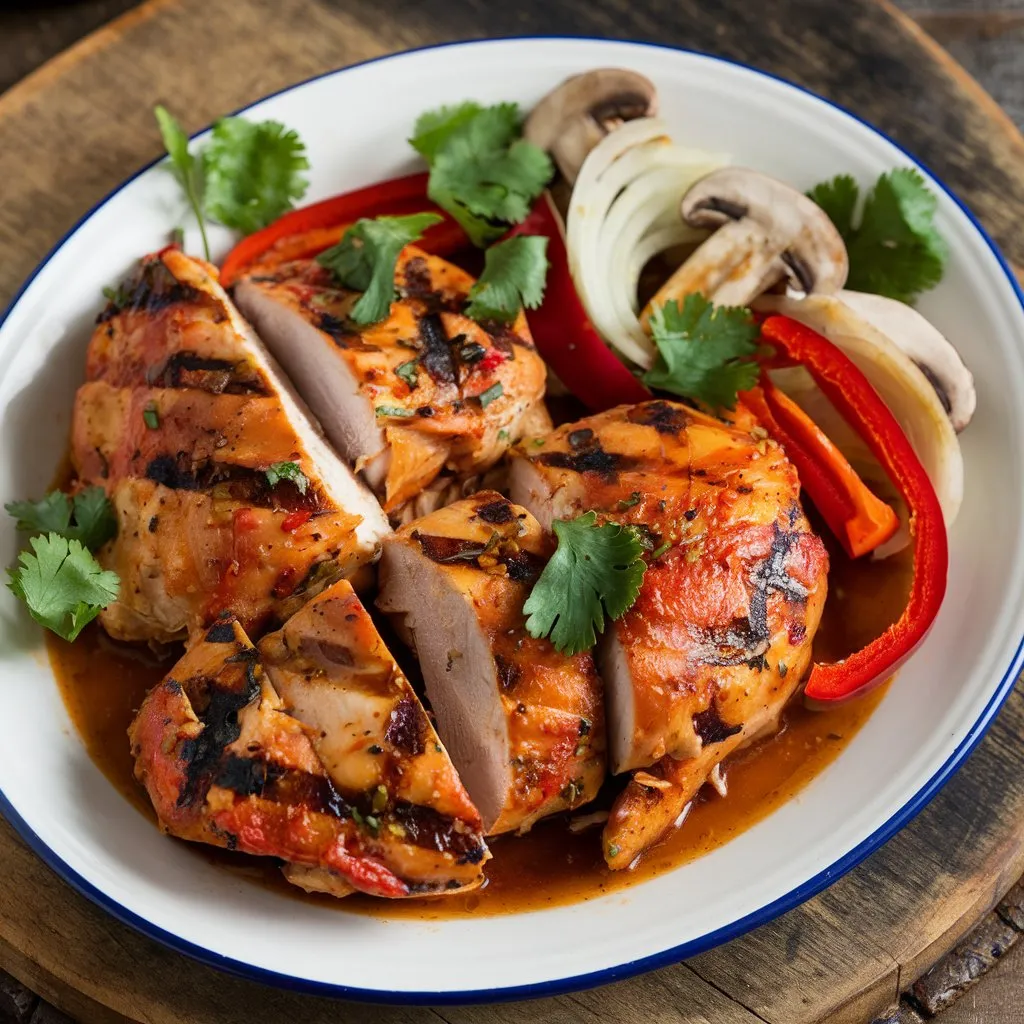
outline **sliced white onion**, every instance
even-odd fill
[[[639,321],[638,283],[644,265],[655,255],[677,245],[701,239],[703,233],[684,225],[679,212],[682,197],[694,182],[726,162],[725,157],[676,145],[669,140],[664,123],[655,117],[631,120],[604,137],[585,159],[573,189],[566,226],[567,253],[574,283],[594,326],[610,345],[641,368],[649,368],[657,352]]]
[[[804,323],[836,344],[861,370],[900,424],[935,488],[947,528],[955,522],[963,497],[964,468],[959,441],[941,402],[925,374],[893,341],[862,318],[838,298],[829,296],[812,296],[800,299],[775,295],[762,297],[753,304],[756,310],[778,312]],[[823,396],[807,408],[809,392],[799,376],[784,377],[781,373],[773,372],[773,378],[787,393],[796,385],[791,397],[808,412],[854,465],[864,464],[864,446],[850,439],[852,432]],[[883,553],[892,553],[891,543]]]

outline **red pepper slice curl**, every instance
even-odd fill
[[[929,478],[898,422],[863,374],[843,352],[817,332],[786,316],[769,316],[761,325],[763,339],[806,367],[822,391],[865,442],[900,493],[909,511],[909,525],[914,544],[913,578],[907,605],[898,621],[868,645],[839,662],[814,665],[805,688],[805,696],[813,702],[830,703],[856,696],[892,675],[925,638],[939,610],[946,590],[948,563],[947,535],[941,507]],[[808,472],[807,483],[831,476],[826,464]],[[811,455],[810,447],[802,448],[799,436],[790,458],[801,452]]]

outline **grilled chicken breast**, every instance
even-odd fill
[[[281,630],[265,637],[258,645],[263,666],[288,712],[308,727],[315,749],[335,788],[360,813],[364,826],[372,832],[372,853],[415,892],[424,894],[476,887],[482,880],[482,865],[489,856],[481,831],[481,820],[415,693],[388,650],[348,581],[340,581],[306,604]]]
[[[652,551],[641,592],[633,608],[606,631],[595,653],[606,688],[610,761],[615,772],[639,769],[615,805],[605,831],[605,857],[612,868],[624,867],[670,828],[717,764],[735,748],[774,728],[806,669],[826,594],[827,554],[800,509],[798,475],[779,447],[756,428],[744,431],[678,404],[656,401],[613,410],[560,428],[548,436],[526,442],[518,449],[510,475],[511,495],[548,525],[554,518],[571,519],[592,508],[610,520],[638,526]]]
[[[364,327],[347,318],[359,294],[336,286],[330,272],[312,260],[297,260],[241,280],[233,289],[237,303],[307,399],[333,444],[382,498],[386,512],[394,513],[445,472],[461,479],[490,468],[525,431],[550,427],[543,404],[545,366],[536,352],[523,314],[513,324],[479,324],[461,314],[474,278],[445,260],[407,245],[397,262],[395,283],[399,296],[386,320]]]
[[[217,283],[213,268],[172,248],[144,259],[135,277],[121,287],[101,315],[87,355],[87,380],[76,397],[72,435],[72,458],[81,483],[104,485],[118,511],[119,537],[100,554],[100,561],[122,575],[121,597],[100,616],[104,627],[118,639],[169,642],[201,629],[224,609],[231,609],[249,631],[283,619],[303,599],[373,558],[389,527],[376,501],[328,447],[297,396]],[[285,467],[285,475],[267,475],[273,466]]]
[[[549,540],[531,514],[493,492],[482,492],[407,525],[383,544],[378,607],[394,616],[399,629],[417,652],[439,731],[482,818],[487,834],[527,829],[541,817],[591,801],[604,779],[604,718],[599,684],[589,652],[568,658],[555,651],[549,641],[531,638],[524,628],[523,603],[551,551]]]
[[[283,860],[287,879],[307,889],[341,895],[354,890],[391,898],[450,891],[479,884],[486,849],[474,820],[475,813],[448,767],[434,772],[439,788],[448,782],[441,801],[469,816],[456,822],[426,805],[397,800],[396,793],[419,794],[402,780],[404,765],[421,784],[426,771],[384,737],[383,763],[392,789],[382,783],[340,787],[317,749],[331,753],[330,742],[320,733],[336,729],[344,744],[342,723],[324,721],[325,729],[310,726],[287,713],[257,652],[236,620],[223,616],[193,645],[165,679],[148,694],[129,731],[138,779],[147,789],[163,829],[176,837]],[[317,653],[291,654],[280,635],[267,641],[277,657],[274,674],[308,673],[317,686],[309,658],[324,658],[336,639],[373,643],[361,622],[345,631],[322,626],[316,635]],[[337,596],[354,615],[358,602],[344,581]],[[370,646],[370,674],[375,671],[381,652]],[[378,786],[389,794],[387,808],[379,808]],[[351,647],[353,663],[364,653]]]

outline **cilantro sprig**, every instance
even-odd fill
[[[512,321],[523,307],[533,309],[539,307],[543,299],[549,264],[546,255],[548,238],[540,236],[517,236],[496,244],[486,250],[484,271],[470,290],[466,315],[477,320],[495,320],[505,322]]]
[[[66,640],[73,641],[85,626],[118,597],[119,579],[116,573],[104,571],[92,554],[116,535],[117,523],[113,507],[102,488],[90,487],[72,497],[55,490],[38,501],[11,502],[4,507],[17,521],[18,529],[38,533],[30,539],[31,550],[21,552],[17,566],[8,570],[8,587],[24,603],[35,620]]]
[[[387,317],[396,294],[394,278],[397,259],[404,247],[422,237],[423,231],[442,220],[437,214],[425,212],[406,216],[383,216],[373,219],[361,219],[348,229],[339,243],[316,256],[317,262],[331,271],[340,284],[364,292],[349,314],[357,324],[375,323]]]
[[[302,172],[309,168],[304,145],[298,134],[275,121],[251,122],[241,117],[222,118],[214,124],[209,142],[197,156],[190,153],[188,137],[174,117],[163,106],[156,106],[154,111],[173,173],[181,185],[198,223],[206,259],[211,257],[204,223],[208,217],[246,234],[259,230],[288,210],[305,194],[308,183]]]
[[[521,138],[521,116],[517,104],[503,103],[484,108],[473,101],[454,107],[444,107],[424,114],[417,120],[410,143],[427,161],[430,168],[427,195],[460,223],[476,246],[483,247],[504,233],[507,225],[519,223],[525,219],[533,202],[553,175],[553,165],[545,151]]]
[[[865,199],[859,220],[854,223],[860,196],[859,186],[850,175],[840,175],[813,188],[808,194],[829,216],[846,242],[850,266],[847,288],[875,293],[912,304],[922,292],[936,286],[942,278],[949,249],[933,223],[938,201],[915,168],[901,168],[882,174]]]
[[[597,524],[596,512],[590,511],[573,520],[555,520],[553,529],[558,541],[557,549],[535,584],[524,606],[527,631],[535,638],[549,637],[557,650],[570,655],[589,649],[595,644],[597,634],[604,631],[606,621],[620,618],[636,601],[646,568],[643,556],[644,548],[634,528],[611,523]]]
[[[66,539],[78,541],[90,551],[96,551],[117,534],[117,521],[112,504],[101,487],[92,486],[71,497],[60,490],[52,491],[37,501],[18,501],[7,503],[4,508],[17,522],[17,528],[22,531],[36,533],[55,533]]]
[[[687,296],[681,306],[675,299],[654,310],[650,318],[652,337],[658,349],[657,361],[642,378],[649,386],[701,402],[714,409],[735,408],[738,392],[749,389],[758,379],[759,367],[748,358],[757,353],[758,328],[749,310],[738,307],[716,307],[703,295],[695,293]]]

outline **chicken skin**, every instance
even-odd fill
[[[209,266],[172,248],[144,259],[133,278],[120,287],[100,317],[87,354],[87,380],[76,396],[72,434],[72,458],[81,485],[103,485],[114,504],[119,519],[119,536],[98,554],[101,564],[121,574],[121,597],[100,616],[105,629],[118,639],[170,642],[199,632],[222,611],[231,610],[249,632],[275,624],[322,587],[371,560],[389,527],[376,501],[328,447],[289,384],[227,298]]]
[[[543,399],[546,370],[535,349],[522,312],[512,324],[478,323],[462,314],[474,278],[445,260],[407,245],[396,264],[395,286],[399,296],[386,319],[371,325],[356,325],[348,316],[360,294],[337,286],[328,270],[311,260],[293,261],[242,279],[233,289],[237,303],[307,399],[335,447],[378,493],[388,513],[395,513],[441,476],[458,480],[481,473],[499,460],[511,443],[526,432],[550,429]]]
[[[520,445],[509,477],[512,496],[546,524],[596,509],[602,519],[637,526],[649,549],[648,566],[639,597],[630,611],[607,629],[594,653],[605,685],[611,770],[635,773],[614,806],[603,837],[606,860],[612,868],[625,867],[669,830],[718,763],[736,748],[773,729],[807,668],[827,589],[827,555],[799,506],[799,478],[779,446],[756,428],[743,430],[673,402],[654,401],[601,413]]]
[[[163,829],[176,837],[283,860],[285,877],[304,888],[343,896],[353,890],[391,899],[472,887],[482,880],[480,866],[487,856],[474,811],[440,751],[426,768],[412,767],[421,791],[425,772],[444,794],[449,809],[465,815],[455,819],[399,796],[416,796],[416,785],[402,787],[402,765],[408,761],[408,750],[382,736],[381,764],[399,781],[397,790],[368,778],[365,785],[341,785],[353,780],[327,768],[318,750],[330,750],[329,736],[345,740],[336,722],[325,722],[327,736],[287,712],[260,657],[235,619],[223,616],[198,638],[166,678],[148,694],[129,731],[137,778],[147,789]],[[317,654],[282,652],[280,637],[268,644],[277,657],[273,671],[280,679],[289,672],[309,672],[307,659],[338,651],[346,639],[367,639],[328,627],[319,634]],[[358,601],[345,581],[337,595],[323,600],[340,600],[352,615]]]
[[[586,803],[596,795],[605,775],[604,720],[599,683],[590,654],[560,655],[548,640],[532,638],[526,631],[522,605],[553,548],[535,518],[497,493],[484,491],[405,526],[383,545],[378,607],[394,616],[399,630],[417,653],[440,733],[467,788],[482,815],[486,834],[526,830],[542,817]]]

